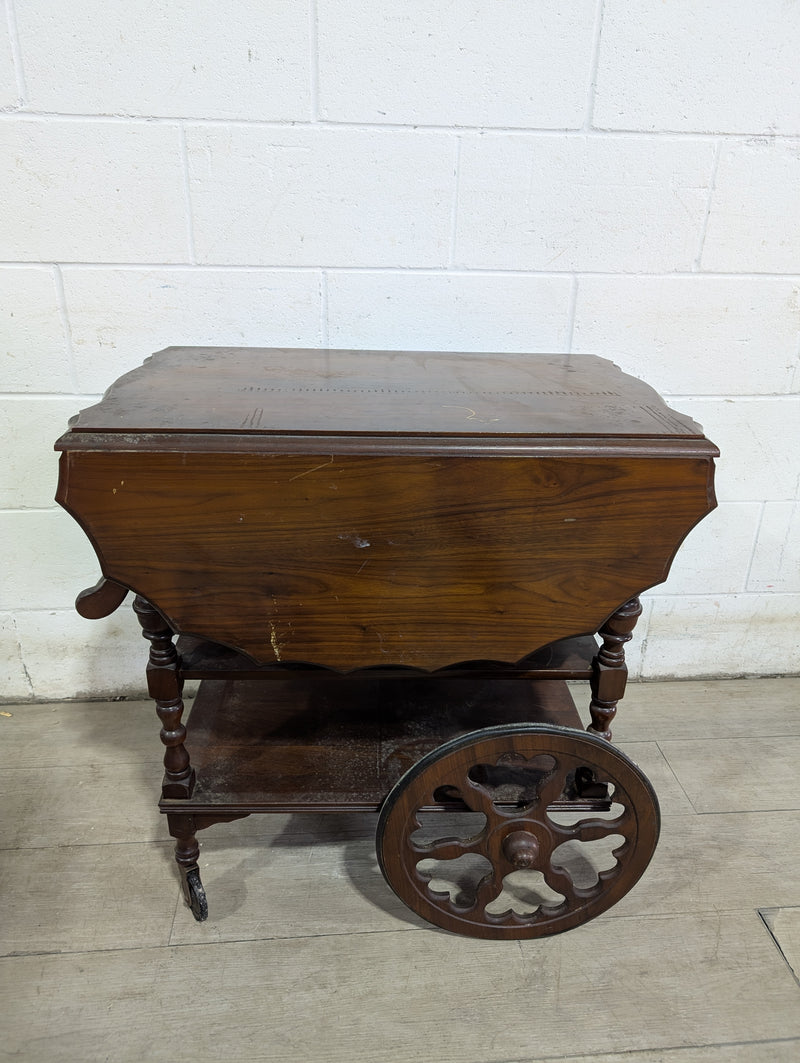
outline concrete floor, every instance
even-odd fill
[[[616,718],[615,741],[645,770],[659,794],[663,818],[660,846],[644,878],[614,909],[569,933],[533,941],[483,942],[431,929],[396,900],[376,869],[373,816],[256,816],[202,832],[201,867],[212,913],[206,923],[196,924],[181,900],[165,823],[155,808],[161,773],[157,721],[150,705],[140,702],[4,706],[0,722],[2,814],[0,829],[0,1059],[36,1061],[319,1061],[517,1063],[556,1059],[576,1063],[796,1063],[800,1051],[800,679],[632,684]]]

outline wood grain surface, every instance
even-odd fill
[[[187,746],[198,779],[190,800],[162,800],[162,811],[202,815],[225,809],[236,812],[337,811],[377,811],[391,788],[418,759],[454,736],[507,721],[522,723],[534,719],[563,727],[583,728],[566,683],[549,680],[536,683],[511,679],[480,682],[431,676],[384,677],[375,675],[307,677],[295,673],[266,683],[261,680],[207,680],[202,683],[189,716]]]
[[[554,435],[675,436],[702,439],[702,429],[689,418],[669,409],[650,386],[625,374],[609,361],[588,355],[525,355],[248,348],[172,348],[158,353],[114,383],[100,403],[82,412],[71,425],[74,432],[142,432],[241,433],[258,436],[274,433],[370,434],[374,433],[550,436]]]
[[[348,455],[153,452],[70,450],[63,455],[58,500],[77,518],[96,547],[103,574],[154,603],[178,632],[209,638],[242,651],[258,662],[310,661],[342,669],[375,664],[400,664],[431,668],[469,659],[515,660],[556,639],[594,632],[621,603],[664,579],[679,542],[713,506],[710,458],[665,455],[538,458]]]

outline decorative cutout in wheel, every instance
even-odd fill
[[[377,831],[378,860],[387,883],[407,906],[434,925],[463,935],[495,939],[533,938],[562,932],[596,917],[621,899],[641,877],[656,848],[660,825],[659,804],[649,781],[633,762],[605,740],[581,731],[547,725],[523,724],[489,728],[458,737],[427,754],[398,781],[383,805]],[[422,811],[458,797],[472,814]],[[468,828],[458,833],[461,816]]]

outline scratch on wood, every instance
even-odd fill
[[[280,646],[278,642],[276,628],[274,622],[270,622],[270,642],[277,662],[281,662]]]
[[[370,547],[370,541],[354,534],[343,534],[338,536],[339,540],[350,542],[358,549],[364,549]]]
[[[501,420],[498,417],[484,418],[479,417],[477,411],[465,406],[447,404],[442,406],[442,408],[448,408],[465,410],[470,415],[465,419],[470,420],[477,419],[481,423],[492,423]]]
[[[292,482],[297,479],[304,477],[330,465],[334,463],[334,457],[332,454],[329,459],[329,460],[301,473],[297,474],[290,478],[288,482]]]

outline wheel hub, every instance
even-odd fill
[[[503,841],[502,850],[507,860],[517,869],[530,869],[537,866],[540,849],[539,841],[533,834],[526,830],[515,830],[508,834]]]

